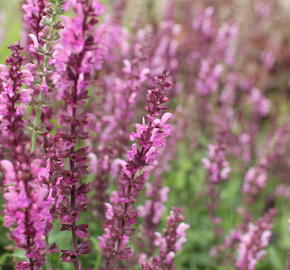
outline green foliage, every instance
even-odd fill
[[[0,1],[0,11],[2,16],[6,14],[10,14],[10,16],[4,16],[4,21],[0,25],[1,30],[4,29],[3,37],[0,40],[0,63],[4,63],[6,58],[10,53],[9,49],[7,48],[10,44],[15,43],[18,39],[19,41],[20,33],[20,26],[21,20],[19,4],[19,0],[8,0],[10,1],[3,0],[5,1]]]

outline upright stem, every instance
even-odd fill
[[[25,221],[26,241],[26,249],[29,253],[31,250],[31,240],[29,230],[30,226],[29,217],[29,210],[31,205],[29,205],[28,208],[25,209]],[[29,192],[28,179],[24,179],[24,184],[26,196],[29,197]],[[32,258],[29,258],[29,264],[30,270],[34,270],[34,263]]]
[[[77,109],[76,111],[77,96],[78,86],[79,76],[78,74],[74,80],[74,85],[71,93],[73,101],[72,114],[72,119],[76,119]],[[76,221],[74,220],[72,224],[72,230],[71,228],[72,236],[72,248],[75,253],[77,253],[77,237],[75,233],[76,229]],[[76,185],[74,184],[71,189],[71,212],[74,212],[75,204],[75,199]],[[80,67],[84,57],[85,53],[85,46],[79,55],[78,60],[78,68]],[[77,257],[74,261],[74,269],[77,270],[81,270],[81,266],[79,261],[78,256]],[[70,166],[70,171],[74,174],[75,167],[74,160],[70,158],[69,162]],[[72,122],[70,128],[70,132],[72,137],[76,136],[75,135],[75,124],[76,123]],[[85,14],[83,21],[83,31],[85,34],[85,24],[87,20],[87,14]],[[74,145],[70,150],[72,154],[74,151]]]
[[[28,231],[29,225],[29,214],[27,209],[25,209],[25,222],[26,238],[26,250],[29,251],[30,251],[31,241]],[[29,264],[30,270],[34,270],[34,263],[32,258],[29,258]]]
[[[75,220],[72,224],[72,247],[74,252],[77,253],[77,238],[75,234],[76,227],[76,223]],[[72,212],[75,206],[75,190],[76,186],[74,185],[72,186],[71,195],[71,208]],[[80,270],[80,264],[78,258],[78,256],[74,261],[74,269],[76,270]]]
[[[22,178],[16,177],[18,184],[23,181],[26,197],[29,198],[29,188],[28,184],[32,177],[28,176],[21,166],[21,160],[19,155],[19,151],[17,149],[23,141],[22,134],[23,130],[17,128],[15,117],[9,117],[8,119],[10,126],[13,135],[10,137],[11,141],[12,151],[12,160],[15,171],[26,177]],[[19,67],[10,65],[10,69],[9,71],[10,77],[12,81],[12,87],[13,87],[12,91],[15,95],[8,95],[9,104],[11,105],[10,111],[12,111],[14,116],[17,109],[17,103],[19,102],[19,98],[16,94],[20,90],[20,86],[17,82],[19,78],[23,75],[18,73],[20,71],[20,67],[23,63],[20,57],[19,53],[21,49],[19,45],[17,52],[12,53],[12,57],[17,61],[18,60],[21,64]],[[31,205],[24,209],[24,220],[25,236],[26,244],[25,248],[26,252],[30,252],[32,245],[30,232],[29,230],[31,225],[29,218],[29,210]],[[34,270],[34,262],[32,258],[29,258],[29,266],[30,270]],[[29,159],[26,155],[26,163],[24,164],[29,166]]]
[[[72,110],[72,119],[75,119],[76,115],[76,109],[75,104],[77,101],[76,93],[77,91],[77,86],[79,77],[77,76],[74,83],[74,86],[72,90],[73,107]],[[72,231],[72,247],[73,251],[77,254],[77,237],[75,233],[76,229],[76,221],[74,220],[72,224],[71,233]],[[75,206],[75,200],[76,184],[72,185],[70,197],[71,197],[71,213],[74,214]],[[74,175],[75,166],[74,161],[70,156],[69,162],[71,174]],[[78,256],[74,260],[74,269],[76,270],[80,270],[80,265],[79,261]],[[72,122],[70,127],[70,131],[72,138],[75,134],[75,126],[74,122]],[[74,145],[70,150],[72,154],[74,151]]]
[[[33,123],[33,127],[31,143],[31,153],[33,153],[34,152],[36,147],[37,131],[38,127],[40,123],[41,117],[41,107],[43,103],[44,98],[44,94],[42,92],[40,95],[40,102],[36,107],[36,115]]]
[[[55,26],[56,22],[58,5],[56,5],[53,10],[50,18],[49,19],[49,28],[50,26],[49,32],[44,45],[42,49],[42,53],[44,57],[43,61],[42,70],[42,79],[41,83],[43,83],[43,81],[47,82],[48,80],[48,67],[49,59],[51,56],[51,51],[53,36],[55,33]],[[42,108],[45,101],[45,95],[43,91],[42,89],[41,92],[37,99],[37,103],[35,107],[35,111],[36,115],[33,124],[32,134],[31,141],[31,152],[32,154],[35,150],[38,131],[41,120]]]
[[[45,237],[46,243],[46,260],[47,270],[52,270],[50,258],[49,241],[49,236],[47,233]]]
[[[76,221],[74,220],[72,224],[71,232],[72,234],[72,249],[76,254],[77,252],[77,237],[75,233],[76,227]],[[71,195],[70,193],[71,199],[71,210],[72,214],[74,212],[75,204],[75,195],[76,185],[73,185],[71,189]],[[80,264],[77,255],[77,257],[74,261],[74,269],[76,270],[80,270]],[[70,158],[70,169],[73,173],[74,169],[74,164],[72,160]],[[74,129],[72,126],[72,130]]]

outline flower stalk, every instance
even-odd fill
[[[41,123],[42,109],[46,102],[46,97],[50,90],[51,86],[51,74],[54,69],[54,65],[49,66],[49,61],[53,55],[54,47],[55,42],[59,39],[59,31],[62,27],[62,23],[60,19],[60,15],[63,14],[63,8],[64,0],[57,1],[51,1],[51,4],[48,9],[47,15],[42,18],[42,23],[45,27],[43,31],[44,32],[42,37],[37,37],[32,34],[29,35],[34,43],[35,50],[37,54],[42,56],[43,59],[38,58],[38,65],[40,66],[40,70],[37,72],[41,75],[37,79],[39,88],[39,92],[37,97],[32,104],[32,106],[35,112],[35,117],[33,123],[31,141],[31,152],[34,153],[36,146],[36,142],[38,134],[42,131]],[[41,46],[42,42],[45,45]],[[46,31],[48,34],[46,35]]]

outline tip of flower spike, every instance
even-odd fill
[[[164,72],[163,70],[163,73],[156,75],[153,80],[155,85],[159,85],[164,88],[168,88],[172,86],[172,83],[171,83],[167,81],[169,74],[169,72],[165,70]]]

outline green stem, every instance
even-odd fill
[[[36,145],[36,141],[37,137],[38,129],[40,123],[41,117],[41,107],[43,103],[44,95],[45,94],[41,93],[40,98],[40,103],[37,105],[36,110],[36,115],[33,124],[32,138],[31,143],[31,152],[33,153],[35,151]]]
[[[46,261],[47,270],[51,270],[52,269],[51,264],[49,249],[49,238],[48,233],[45,237],[46,243],[46,258],[47,256]]]
[[[50,22],[49,23],[50,27],[47,39],[43,47],[43,51],[44,57],[42,68],[42,79],[41,84],[43,81],[47,82],[48,80],[48,64],[51,51],[51,47],[52,38],[55,32],[55,25],[57,17],[57,11],[58,5],[55,6],[56,10],[54,10],[50,18]],[[36,146],[37,138],[40,122],[41,122],[42,108],[45,101],[45,95],[42,91],[38,97],[37,104],[37,105],[35,109],[35,114],[36,112],[35,118],[33,123],[33,127],[31,141],[31,153],[35,152]]]

